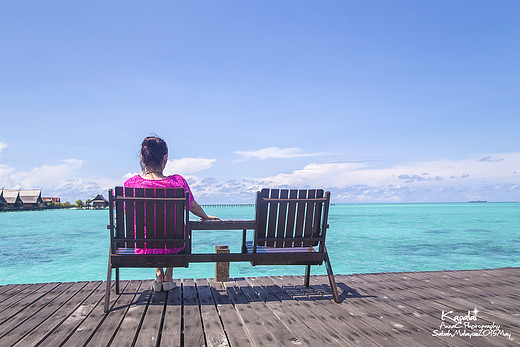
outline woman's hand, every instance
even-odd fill
[[[210,215],[206,215],[207,218],[205,218],[201,217],[200,219],[201,221],[208,220],[213,220],[220,221],[222,220],[218,217],[212,216]]]
[[[212,216],[207,215],[196,201],[192,201],[191,206],[190,212],[199,217],[201,221],[206,220],[220,220],[220,218]]]

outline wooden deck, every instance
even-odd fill
[[[310,288],[303,287],[303,277],[273,277],[239,278],[222,284],[210,279],[187,279],[177,282],[177,288],[168,293],[154,293],[150,291],[151,281],[122,281],[122,295],[112,294],[112,310],[106,316],[103,312],[104,286],[99,282],[55,283],[12,285],[0,286],[0,346],[85,346],[157,346],[323,346],[514,346],[520,344],[520,267],[488,270],[366,274],[336,276],[342,301],[339,305],[333,302],[326,276],[312,276]],[[461,323],[454,328],[456,317]],[[439,336],[449,332],[454,336]]]

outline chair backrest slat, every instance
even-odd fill
[[[294,237],[294,233],[296,216],[296,210],[297,204],[294,202],[289,202],[288,205],[287,217],[286,234],[285,234],[287,238]],[[289,191],[289,199],[297,199],[298,197],[298,190],[293,189]]]
[[[296,224],[294,234],[295,237],[301,237],[303,236],[303,232],[305,216],[305,211],[306,203],[302,202],[297,202],[297,207]],[[299,190],[298,193],[298,198],[301,199],[305,199],[307,196],[307,190]],[[301,247],[303,243],[299,242],[301,243],[294,244],[295,247]]]
[[[254,247],[254,251],[256,251],[256,246],[258,245],[265,246],[265,242],[261,243],[257,239],[262,239],[266,237],[266,233],[267,219],[268,208],[267,204],[263,203],[262,204],[262,200],[269,197],[269,190],[265,189],[260,190],[262,191],[257,192],[256,203],[255,224]]]
[[[175,217],[175,205],[173,201],[169,201],[165,203],[166,210],[165,212],[166,216],[165,218],[166,224],[166,228],[165,230],[167,238],[171,239],[175,238],[175,227],[174,223]],[[166,190],[165,194],[167,198],[175,198],[175,190]],[[174,248],[174,242],[168,242],[166,245],[167,248]]]
[[[267,231],[267,237],[270,238],[275,237],[276,233],[276,227],[278,204],[270,204],[268,212],[269,216],[268,218]],[[277,189],[272,189],[270,192],[270,198],[279,198],[279,190]],[[268,241],[265,246],[271,247],[275,246],[274,245],[274,241]]]
[[[124,237],[129,240],[135,239],[134,222],[135,224],[135,201],[125,201],[124,203],[125,225],[125,230]],[[124,197],[134,197],[134,188],[124,187]],[[135,244],[129,242],[125,246],[130,248],[135,246]]]
[[[175,225],[174,229],[175,233],[174,236],[175,238],[179,238],[183,236],[184,230],[183,216],[184,214],[184,208],[183,208],[177,204],[175,207],[175,212],[174,210],[175,216],[174,221]],[[181,198],[183,197],[185,193],[183,189],[177,189],[174,194],[176,198]],[[177,242],[176,241],[175,246],[176,247],[182,247],[182,245]]]
[[[306,213],[304,222],[303,235],[304,237],[309,238],[313,236],[313,225],[315,209],[315,203],[309,201],[306,205]],[[312,189],[308,191],[307,196],[310,200],[316,197],[316,190]],[[305,242],[301,245],[304,246],[309,246],[310,244],[309,242]]]
[[[316,235],[322,227],[322,216],[323,202],[316,202],[314,205],[314,213],[313,226],[312,235]],[[322,189],[318,189],[317,191],[316,189],[316,198],[323,198],[324,196],[324,192]],[[310,244],[305,244],[305,246],[314,246],[317,244],[315,243],[308,243]]]
[[[280,202],[279,206],[278,219],[276,237],[279,238],[284,238],[285,236],[286,225],[287,211],[287,207],[288,203],[286,202]],[[280,192],[280,199],[287,199],[289,191],[286,189],[282,189]],[[284,247],[285,242],[276,242],[274,247]]]
[[[165,201],[155,201],[155,223],[156,237],[160,239],[162,237],[167,238],[165,231]],[[165,198],[165,190],[157,188],[155,190],[155,198]],[[159,244],[157,242],[153,248],[164,248],[164,243]]]
[[[125,221],[124,205],[123,201],[117,200],[115,202],[115,217],[116,221],[115,228],[115,238],[125,238]],[[116,187],[114,191],[117,198],[123,196],[123,187]],[[117,248],[122,247],[126,247],[126,244],[122,242],[118,242],[115,246]],[[112,204],[109,208],[113,208]]]
[[[144,239],[145,235],[144,228],[145,224],[144,217],[145,219],[144,208],[145,210],[144,201],[138,200],[134,201],[135,211],[135,239]],[[144,197],[144,188],[134,188],[134,197]],[[145,244],[142,242],[136,242],[135,245],[136,248],[145,248]],[[132,230],[127,230],[127,238]]]
[[[328,216],[330,201],[330,192],[327,191],[325,194],[325,201],[323,204],[323,214],[321,220],[322,225],[321,226],[321,231],[323,239],[325,239],[328,226]],[[325,245],[323,241],[319,246],[319,251],[324,253],[325,249]]]
[[[256,251],[256,246],[279,247],[306,247],[318,245],[324,238],[327,221],[330,195],[327,191],[326,197],[322,189],[301,190],[273,189],[264,189],[257,194],[255,242],[253,250]]]
[[[145,235],[145,238],[151,238],[153,232],[155,238],[159,235],[155,235],[155,204],[148,201],[144,203],[145,207],[145,227],[144,231]],[[145,193],[145,197],[150,198],[154,198],[155,192],[153,188],[144,188]],[[145,247],[150,248],[159,248],[155,242],[148,242]]]

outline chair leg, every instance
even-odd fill
[[[339,297],[339,295],[334,277],[329,257],[327,251],[325,254],[326,256],[325,263],[328,276],[330,285],[334,299],[335,302],[338,303],[340,302]]]
[[[110,299],[111,276],[111,264],[110,259],[109,257],[108,264],[107,274],[106,287],[105,299],[104,308],[104,312],[107,313],[109,309]]]
[[[119,279],[119,267],[116,267],[115,270],[115,286],[116,294],[118,295],[120,294]]]
[[[309,287],[310,283],[310,275],[311,265],[307,265],[306,267],[306,271],[305,275],[304,284],[305,287]]]

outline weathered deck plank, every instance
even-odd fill
[[[157,345],[159,340],[161,321],[166,302],[166,292],[152,292],[150,300],[145,311],[144,311],[137,337],[136,346],[151,347]]]
[[[96,331],[99,325],[101,325],[106,318],[103,311],[103,300],[104,296],[98,292],[92,296],[92,301],[90,302],[88,314],[82,315],[82,320],[78,327],[74,329],[62,346],[82,346],[86,344],[91,337]],[[122,283],[121,288],[124,290],[128,283],[126,281]]]
[[[204,335],[200,314],[199,305],[194,279],[184,279],[183,284],[183,288],[184,324],[184,343],[188,346],[205,346]]]
[[[131,346],[134,344],[137,337],[143,316],[149,302],[152,291],[151,289],[152,281],[148,280],[142,283],[136,298],[134,300],[130,305],[114,337],[115,345],[127,346]]]
[[[279,346],[282,344],[275,337],[259,313],[251,307],[250,303],[237,286],[232,282],[226,284],[226,288],[230,298],[240,319],[244,326],[249,338],[252,342],[253,345],[260,346]]]
[[[54,283],[45,284],[0,286],[0,345],[31,346],[158,346],[288,346],[293,345],[362,346],[515,346],[520,344],[520,268],[505,268],[486,270],[336,275],[341,303],[334,303],[327,276],[311,276],[311,287],[303,287],[303,276],[238,278],[222,283],[209,279],[194,279],[175,280],[177,287],[169,292],[152,293],[150,280],[122,281],[121,295],[111,295],[111,312],[103,314],[104,285],[100,282]],[[457,327],[447,328],[457,314],[461,319],[461,324],[492,325],[485,336],[465,336],[460,332],[452,336],[440,336],[440,332],[465,330]],[[479,329],[468,326],[466,332],[475,332]]]
[[[132,304],[138,295],[142,282],[140,281],[130,281],[127,286],[122,289],[120,295],[112,308],[112,314],[107,316],[99,327],[90,338],[87,345],[90,346],[108,346],[111,342],[119,326],[122,322],[129,306]]]
[[[307,288],[298,285],[304,278],[295,278],[287,277],[287,283],[297,289],[310,300],[315,301],[311,304],[318,306],[318,310],[322,311],[331,317],[337,317],[338,323],[336,324],[344,330],[357,331],[358,335],[367,337],[367,343],[384,346],[393,345],[406,345],[415,346],[412,342],[398,334],[387,330],[383,328],[383,324],[381,317],[370,311],[366,311],[355,305],[349,306],[349,316],[345,315],[345,312],[341,306],[335,305],[330,306],[330,299],[320,294],[311,287]],[[351,324],[354,318],[357,324]]]
[[[307,346],[315,346],[326,341],[327,346],[346,346],[329,336],[327,331],[323,328],[321,323],[316,326],[312,320],[302,319],[302,313],[298,309],[294,310],[294,306],[283,300],[278,298],[268,287],[264,285],[261,278],[256,277],[254,278],[247,278],[247,280],[260,298],[264,301],[266,305],[280,320],[287,328],[297,336],[300,343]]]
[[[68,316],[61,324],[48,335],[45,338],[42,342],[44,346],[58,346],[65,342],[73,332],[81,326],[85,319],[104,297],[104,286],[99,285],[89,291],[87,298],[78,306],[73,308],[72,312]],[[97,283],[101,285],[101,282]]]
[[[42,301],[48,303],[43,305],[39,302],[34,302],[20,314],[14,317],[0,327],[0,344],[12,346],[43,322],[57,310],[61,307],[77,292],[84,286],[84,283],[65,283],[50,290],[42,299]]]
[[[206,337],[206,342],[209,347],[224,347],[229,346],[228,340],[215,305],[209,284],[207,279],[197,279],[196,282],[200,304],[201,316],[204,328],[204,332]]]
[[[233,306],[226,290],[223,284],[212,279],[208,280],[217,309],[227,335],[230,346],[250,346],[252,343],[245,329],[242,321],[239,317],[237,312]]]
[[[287,310],[292,317],[291,322],[292,325],[305,325],[312,336],[310,339],[319,338],[319,341],[328,345],[338,345],[342,346],[349,345],[347,340],[343,338],[341,331],[337,330],[335,326],[324,316],[322,316],[322,312],[313,311],[313,308],[309,306],[306,302],[300,302],[296,300],[281,287],[274,283],[272,278],[262,277],[256,280],[260,280],[264,287],[282,303],[282,310]]]
[[[182,289],[180,280],[174,280],[175,288],[168,293],[166,306],[163,323],[160,345],[163,346],[180,346],[181,341],[182,319]]]
[[[102,283],[100,282],[78,282],[77,285],[83,285],[80,290],[73,294],[69,301],[64,304],[43,322],[15,344],[15,346],[34,346],[42,341],[68,317],[91,293],[94,290]]]
[[[45,295],[48,291],[60,284],[56,283],[52,283],[44,284],[42,283],[27,287],[15,294],[15,293],[3,302],[0,321],[0,325],[4,323],[23,310],[25,310],[29,305],[38,300],[41,296]]]
[[[260,318],[260,322],[273,337],[275,341],[269,344],[271,345],[279,344],[281,346],[285,346],[301,344],[299,340],[284,324],[280,324],[280,319],[266,306],[264,301],[260,298],[245,279],[239,278],[235,282],[231,282],[231,286],[240,297],[240,299],[244,301],[247,309],[254,311]]]

